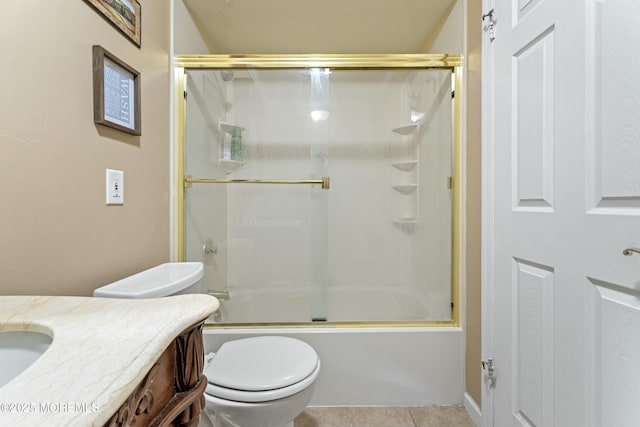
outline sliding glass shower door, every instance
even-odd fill
[[[187,70],[186,75],[186,107],[183,149],[185,182],[184,201],[184,260],[205,262],[204,290],[222,299],[216,320],[222,323],[392,322],[452,320],[452,225],[453,203],[452,73],[450,69],[400,70],[336,70],[320,69],[263,69]]]

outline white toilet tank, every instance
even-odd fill
[[[201,280],[204,275],[204,268],[202,262],[173,262],[159,265],[99,288],[95,289],[93,293],[93,297],[118,298],[125,298],[132,299],[166,297],[167,296],[201,292]]]

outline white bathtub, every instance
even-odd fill
[[[310,406],[373,405],[406,405],[461,404],[464,390],[464,343],[463,331],[456,327],[421,327],[349,328],[325,326],[292,328],[230,328],[214,326],[205,328],[204,334],[205,352],[215,352],[223,342],[244,337],[260,335],[280,335],[298,338],[313,346],[321,358],[322,368]]]

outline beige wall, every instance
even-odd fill
[[[94,288],[169,259],[170,47],[170,1],[142,0],[142,48],[138,49],[83,1],[73,0],[47,1],[4,0],[0,17],[0,180],[0,294],[90,295]],[[142,137],[136,137],[93,124],[92,106],[92,62],[91,47],[99,44],[142,73]],[[125,205],[107,207],[105,203],[105,168],[124,170]]]
[[[457,0],[452,6],[448,13],[441,22],[434,32],[425,43],[422,52],[429,53],[463,53],[464,45],[464,33],[463,29],[464,21],[464,12],[465,0]]]
[[[176,55],[185,54],[209,54],[215,51],[207,47],[207,43],[203,38],[197,27],[197,25],[183,1],[173,1],[174,7],[174,15],[173,19],[174,25],[174,51]]]
[[[482,36],[481,21],[481,1],[469,0],[467,4],[466,22],[467,32],[466,60],[467,90],[466,144],[466,190],[467,194],[466,231],[466,313],[466,379],[467,391],[479,406],[481,403],[481,370],[480,366],[481,354],[481,194],[481,40]]]

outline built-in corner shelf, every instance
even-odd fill
[[[418,126],[418,124],[414,123],[410,124],[391,129],[392,131],[393,132],[402,135],[409,135],[413,133],[417,130]]]
[[[412,215],[407,214],[400,217],[393,221],[394,223],[403,224],[417,224],[418,222],[416,218]]]
[[[222,168],[226,173],[230,173],[236,171],[240,169],[245,166],[245,161],[243,160],[228,160],[220,159],[219,162]]]
[[[392,163],[391,165],[395,168],[401,171],[406,172],[410,171],[414,169],[418,163],[418,160],[408,160],[406,161],[401,161]]]
[[[392,185],[392,188],[402,194],[407,195],[408,195],[416,191],[418,185],[416,184],[401,184],[399,185]]]
[[[417,225],[418,223],[418,221],[414,219],[412,220],[397,219],[392,221],[394,222],[392,223],[399,225]]]
[[[419,174],[419,148],[417,142],[417,131],[419,127],[418,123],[412,123],[390,129],[393,133],[406,137],[411,136],[411,141],[407,138],[403,138],[403,144],[398,146],[396,156],[396,160],[390,164],[395,169],[391,177],[391,186],[398,194],[394,202],[395,209],[394,210],[392,221],[395,226],[410,234],[418,223],[418,198],[419,194],[418,190]]]
[[[233,133],[238,131],[242,132],[246,129],[244,127],[229,123],[220,121],[219,123],[220,127],[220,129],[229,134],[233,134]]]
[[[414,231],[418,224],[418,220],[410,220],[398,219],[393,221],[393,224],[405,233],[410,234]]]

